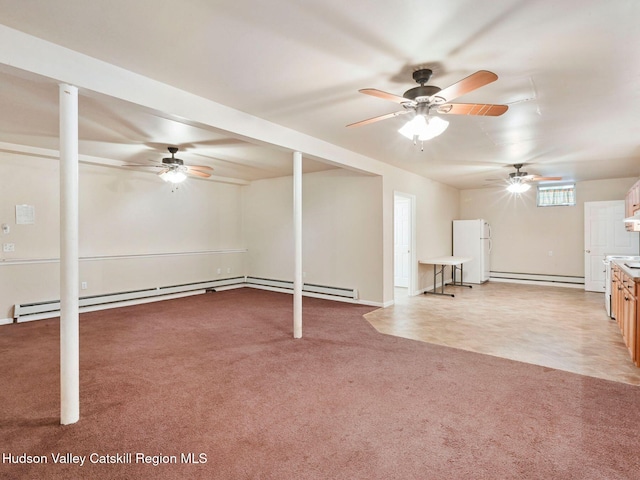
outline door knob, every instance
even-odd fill
[[[590,250],[585,250],[586,253],[590,253]]]

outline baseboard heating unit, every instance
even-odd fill
[[[490,281],[501,282],[544,285],[551,286],[559,286],[573,288],[584,288],[584,277],[571,276],[553,275],[536,274],[490,271]]]
[[[187,296],[223,288],[251,287],[291,293],[293,289],[293,282],[243,276],[209,281],[107,294],[83,297],[79,299],[80,312],[125,306]],[[60,300],[49,301],[17,304],[14,307],[13,320],[18,323],[60,316]],[[346,301],[358,299],[358,290],[343,288],[310,284],[303,284],[303,295]]]
[[[303,294],[333,297],[338,297],[346,299],[358,300],[358,290],[354,289],[319,285],[313,284],[303,284]],[[258,288],[262,287],[272,289],[286,291],[293,290],[293,282],[289,281],[285,281],[268,279],[255,277],[247,277],[246,282],[247,286]]]
[[[224,287],[243,286],[245,282],[245,276],[231,278],[169,286],[92,296],[80,297],[79,302],[80,311],[82,312],[161,300],[202,293]],[[13,319],[18,322],[23,322],[59,316],[60,312],[60,300],[19,304],[14,305]]]

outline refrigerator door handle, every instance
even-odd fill
[[[489,240],[489,253],[491,253],[492,249],[492,240],[491,238],[487,239]]]

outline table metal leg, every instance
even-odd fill
[[[438,265],[434,264],[433,275],[433,289],[430,291],[425,291],[424,294],[430,294],[447,296],[454,297],[454,294],[446,293],[444,292],[445,284],[444,279],[445,265],[440,265],[440,269],[438,272]],[[440,274],[441,278],[441,288],[439,293],[437,290],[437,275]]]
[[[452,282],[447,284],[448,285],[465,287],[472,288],[472,285],[464,284],[463,275],[463,264],[460,264],[460,266],[452,265]],[[456,271],[460,269],[460,282],[456,282]]]

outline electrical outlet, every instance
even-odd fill
[[[227,273],[231,273],[232,269],[230,267],[228,268],[227,269]]]
[[[217,272],[218,275],[221,274],[221,268],[219,268],[218,267]]]
[[[4,243],[3,246],[3,252],[14,252],[15,250],[15,244],[13,243]]]
[[[84,282],[81,282],[81,288],[82,290],[86,290],[88,287],[88,285],[86,281],[82,281]]]

